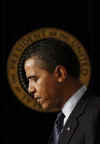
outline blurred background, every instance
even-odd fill
[[[2,131],[2,143],[8,143],[12,144],[21,143],[26,143],[30,144],[31,143],[36,144],[40,143],[47,144],[57,113],[40,113],[30,109],[24,106],[14,95],[10,88],[8,84],[6,70],[6,65],[8,56],[12,47],[15,43],[18,40],[24,35],[36,29],[44,27],[54,27],[62,29],[69,32],[79,39],[84,46],[90,58],[92,69],[92,75],[90,84],[90,88],[98,95],[98,87],[96,82],[97,78],[97,72],[96,74],[97,69],[96,65],[97,63],[97,59],[96,55],[97,55],[96,47],[95,34],[96,34],[95,29],[94,17],[95,17],[94,5],[93,1],[87,0],[89,1],[71,1],[66,3],[62,2],[46,1],[47,2],[39,1],[32,1],[34,2],[28,1],[14,1],[2,0],[2,40],[3,72],[3,77],[2,86],[3,94],[1,95],[2,99],[2,104],[4,113],[4,127]]]

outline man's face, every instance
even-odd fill
[[[40,68],[39,64],[36,64],[36,59],[32,58],[31,58],[27,60],[26,60],[24,68],[25,68],[26,76],[27,77],[29,81],[28,92],[32,94],[38,103],[41,105],[44,110],[55,108],[59,105],[60,101],[60,99],[59,94],[61,97],[59,87],[57,81],[56,77],[55,77],[54,73],[49,73],[47,70]]]

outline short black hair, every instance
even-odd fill
[[[72,49],[68,44],[63,41],[53,38],[50,38],[46,39],[40,40],[32,44],[24,50],[24,51],[20,59],[19,64],[19,69],[21,70],[24,65],[24,62],[31,57],[36,56],[37,56],[39,60],[43,61],[43,62],[45,65],[45,69],[52,73],[56,67],[57,65],[61,65],[65,67],[69,75],[75,78],[78,78],[79,80],[80,74],[80,64],[78,59],[76,55]]]

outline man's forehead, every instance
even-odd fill
[[[32,76],[36,76],[40,75],[40,71],[38,70],[36,69],[38,68],[33,67],[35,68],[28,66],[30,67],[26,67],[25,70],[27,78],[28,77]]]
[[[43,70],[42,68],[41,70],[40,63],[38,63],[38,61],[36,59],[30,58],[26,60],[24,67],[25,70],[28,75],[31,73],[35,75],[40,73],[42,69]]]
[[[30,58],[25,61],[24,66],[25,67],[31,67],[29,68],[33,67],[36,67],[42,70],[44,69],[45,71],[46,63],[44,61],[37,56],[34,56]]]
[[[32,58],[30,58],[25,61],[25,66],[29,67],[34,65],[35,64],[35,60]]]

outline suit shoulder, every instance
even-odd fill
[[[97,96],[93,94],[90,96],[89,97],[88,104],[94,108],[96,107],[96,108],[100,109],[100,97]]]
[[[92,93],[90,96],[89,94],[89,96],[86,108],[87,112],[91,114],[95,115],[99,114],[100,116],[100,97],[99,97]]]

